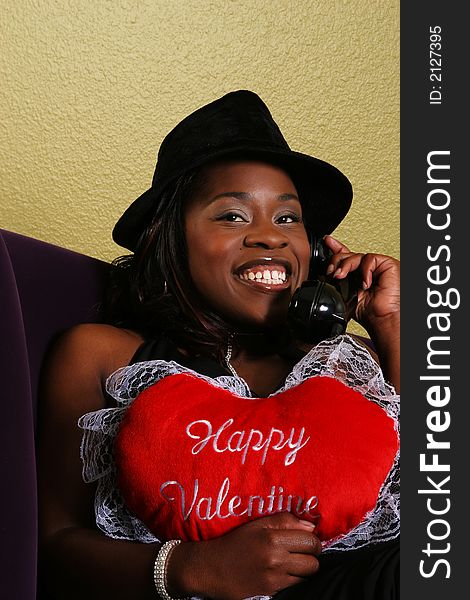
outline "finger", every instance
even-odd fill
[[[359,253],[351,253],[347,254],[338,254],[333,257],[327,270],[327,274],[339,279],[345,278],[351,272],[357,269],[361,264],[364,255]]]
[[[341,265],[346,258],[350,256],[356,256],[352,253],[339,253],[332,256],[330,260],[330,263],[327,269],[326,274],[331,275],[341,268]]]
[[[363,263],[363,270],[365,289],[367,289],[372,286],[373,281],[386,281],[389,286],[399,286],[400,272],[400,263],[395,259],[386,255],[376,254],[366,254]]]
[[[319,562],[316,557],[304,554],[293,554],[288,558],[286,560],[286,571],[290,576],[306,578],[314,575],[319,569]]]
[[[330,235],[324,236],[324,240],[326,244],[335,254],[338,253],[349,253],[350,251],[347,246],[346,246],[341,242]]]
[[[366,255],[362,264],[361,265],[361,270],[363,282],[363,290],[368,290],[372,285],[374,273],[377,267],[377,261],[374,255]]]
[[[369,253],[364,255],[360,267],[361,274],[363,281],[363,289],[366,290],[370,289],[375,279],[376,280],[387,271],[391,273],[395,265],[394,261],[385,255],[373,254]]]
[[[293,543],[290,552],[303,554],[307,554],[311,555],[316,556],[320,555],[322,551],[322,545],[320,540],[317,536],[309,534],[305,535],[301,538],[298,534],[296,538],[293,538]]]
[[[310,532],[314,532],[315,524],[299,518],[288,512],[281,512],[261,518],[253,522],[258,526],[269,528],[282,529],[295,529],[304,530]]]
[[[305,531],[292,529],[290,530],[279,530],[278,534],[274,543],[285,548],[290,553],[296,553],[312,555],[316,556],[320,554],[322,549],[321,543],[318,537],[311,533]]]

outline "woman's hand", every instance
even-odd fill
[[[312,575],[318,570],[319,565],[317,557],[321,550],[320,540],[313,533],[314,529],[313,525],[296,517],[289,513],[280,513],[258,519],[242,526],[219,538],[204,542],[190,542],[181,544],[175,548],[170,557],[168,568],[168,587],[171,595],[200,595],[219,600],[238,600],[257,595],[273,595],[280,590],[295,584]]]
[[[336,279],[344,279],[353,271],[360,273],[361,286],[358,291],[357,306],[355,312],[355,319],[368,330],[382,327],[389,320],[399,317],[400,303],[400,265],[399,261],[389,256],[378,254],[367,254],[353,253],[342,243],[330,236],[326,236],[325,241],[327,245],[334,253],[326,273]]]
[[[355,314],[355,318],[368,332],[375,346],[385,378],[393,385],[398,393],[400,389],[400,263],[395,258],[379,254],[365,254],[353,253],[343,244],[330,236],[326,236],[325,241],[327,245],[334,253],[326,273],[337,279],[343,279],[353,271],[357,271],[360,280]]]

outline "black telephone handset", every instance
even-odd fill
[[[326,281],[326,269],[330,261],[332,253],[322,239],[313,239],[311,246],[311,259],[308,279],[295,292],[291,300],[288,311],[288,319],[289,325],[295,336],[305,342],[316,343],[324,339],[344,333],[357,301],[357,289],[351,277],[338,281],[333,285]]]

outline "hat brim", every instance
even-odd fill
[[[303,208],[307,230],[314,235],[325,235],[331,233],[339,224],[350,209],[353,194],[351,184],[347,177],[333,165],[309,155],[289,150],[283,151],[278,148],[271,150],[267,148],[250,148],[245,144],[238,147],[231,146],[230,150],[207,153],[183,167],[166,181],[157,181],[131,204],[117,222],[113,230],[113,240],[119,245],[134,252],[140,236],[150,222],[152,213],[167,186],[178,177],[186,172],[218,160],[236,157],[241,158],[262,160],[285,169],[291,177],[297,189]]]

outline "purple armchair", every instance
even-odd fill
[[[108,265],[98,260],[43,242],[0,229],[0,345],[2,381],[1,388],[0,479],[1,483],[0,504],[0,598],[31,600],[36,599],[37,519],[35,451],[35,428],[38,386],[43,359],[50,345],[61,332],[75,324],[99,321],[99,306]]]

